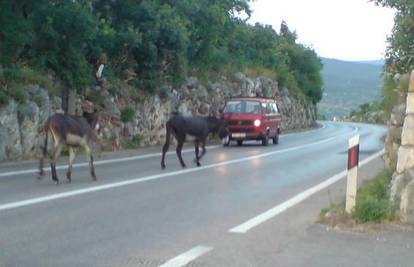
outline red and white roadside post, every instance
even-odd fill
[[[348,214],[352,212],[355,208],[356,203],[357,185],[357,174],[359,159],[359,134],[349,139],[348,156],[348,167],[347,182],[346,201],[346,205],[345,209]]]

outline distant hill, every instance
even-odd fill
[[[384,60],[369,60],[365,61],[355,61],[355,63],[360,63],[374,65],[384,66],[385,62]]]
[[[324,83],[324,91],[322,100],[318,105],[318,113],[330,120],[335,116],[345,116],[362,104],[376,101],[380,99],[381,95],[382,81],[381,77],[384,61],[380,60],[355,62],[324,58],[321,58],[323,65],[322,76]]]

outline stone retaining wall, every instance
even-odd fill
[[[414,69],[411,74],[410,79],[405,108],[405,112],[400,113],[404,120],[401,133],[401,144],[398,149],[396,169],[391,182],[391,201],[394,208],[399,211],[399,215],[402,221],[408,223],[414,223]],[[399,130],[392,130],[395,131],[395,135],[398,135]],[[394,120],[399,121],[399,118]]]
[[[102,136],[105,148],[113,150],[122,149],[128,140],[139,139],[141,145],[157,145],[163,142],[165,137],[165,123],[174,111],[188,116],[197,115],[206,116],[210,114],[217,115],[227,99],[232,96],[246,96],[267,95],[277,100],[280,111],[283,117],[281,128],[282,132],[286,130],[305,128],[314,126],[316,119],[316,106],[303,98],[305,97],[292,96],[287,89],[279,89],[277,81],[262,77],[252,79],[241,73],[237,73],[232,77],[222,77],[216,81],[210,81],[205,84],[201,83],[197,78],[189,77],[180,87],[163,87],[163,94],[150,94],[122,84],[115,92],[111,89],[112,85],[108,83],[88,89],[93,90],[99,99],[99,108],[103,109]],[[61,111],[61,99],[57,97],[50,97],[46,91],[36,85],[26,87],[30,99],[20,105],[12,101],[6,106],[0,108],[0,161],[37,157],[40,152],[43,137],[38,135],[37,130],[50,114]],[[97,105],[79,95],[76,102],[76,109],[79,115],[83,110],[91,112]],[[128,108],[135,111],[134,116],[124,123],[120,119],[121,112]]]

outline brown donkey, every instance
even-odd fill
[[[95,181],[96,177],[91,146],[92,141],[97,138],[95,131],[100,131],[99,115],[96,111],[92,113],[83,112],[83,116],[77,116],[61,114],[55,114],[49,117],[45,124],[39,131],[44,131],[46,136],[44,141],[43,154],[39,166],[39,179],[44,175],[43,164],[44,158],[47,154],[48,138],[49,132],[52,136],[53,142],[53,147],[49,155],[51,162],[51,172],[53,181],[57,184],[59,183],[56,170],[56,161],[60,154],[62,148],[65,144],[68,145],[69,151],[69,162],[67,174],[67,180],[70,184],[71,180],[72,164],[75,157],[73,147],[83,147],[85,150],[87,158],[89,161],[91,175]]]

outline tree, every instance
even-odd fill
[[[392,34],[388,39],[389,46],[387,47],[386,56],[386,63],[387,71],[391,73],[406,73],[410,71],[414,68],[414,2],[410,0],[374,0],[375,4],[396,9],[396,14],[394,20],[394,25],[392,30]]]
[[[0,0],[0,64],[7,65],[14,64],[22,51],[31,41],[32,33],[31,35],[32,25],[28,17],[30,11],[28,10],[35,3],[31,3],[29,7],[26,1],[6,0]]]
[[[153,91],[162,84],[176,84],[189,75],[204,75],[212,72],[217,73],[229,67],[239,69],[250,68],[276,72],[280,85],[301,93],[316,102],[320,99],[321,83],[319,71],[321,66],[316,54],[310,49],[296,43],[297,34],[290,31],[286,23],[282,22],[279,35],[270,25],[250,25],[238,14],[243,13],[245,18],[250,16],[249,0],[126,0],[122,1],[106,0],[40,0],[36,1],[18,0],[0,0],[0,64],[5,68],[24,66],[53,72],[64,86],[64,97],[73,92],[93,83],[95,70],[101,62],[105,62],[105,71],[108,78],[117,78],[128,82],[139,90]],[[0,84],[5,84],[2,77],[0,68]],[[1,92],[3,96],[8,97],[8,93]]]
[[[87,57],[92,41],[96,37],[97,21],[91,11],[88,1],[57,1],[52,4],[46,4],[33,14],[34,36],[31,53],[32,63],[38,67],[53,70],[65,85],[64,96],[64,100],[68,99],[69,90],[78,90],[83,86],[91,84],[92,80],[92,66]],[[74,103],[63,103],[65,111],[69,106],[72,113]]]

